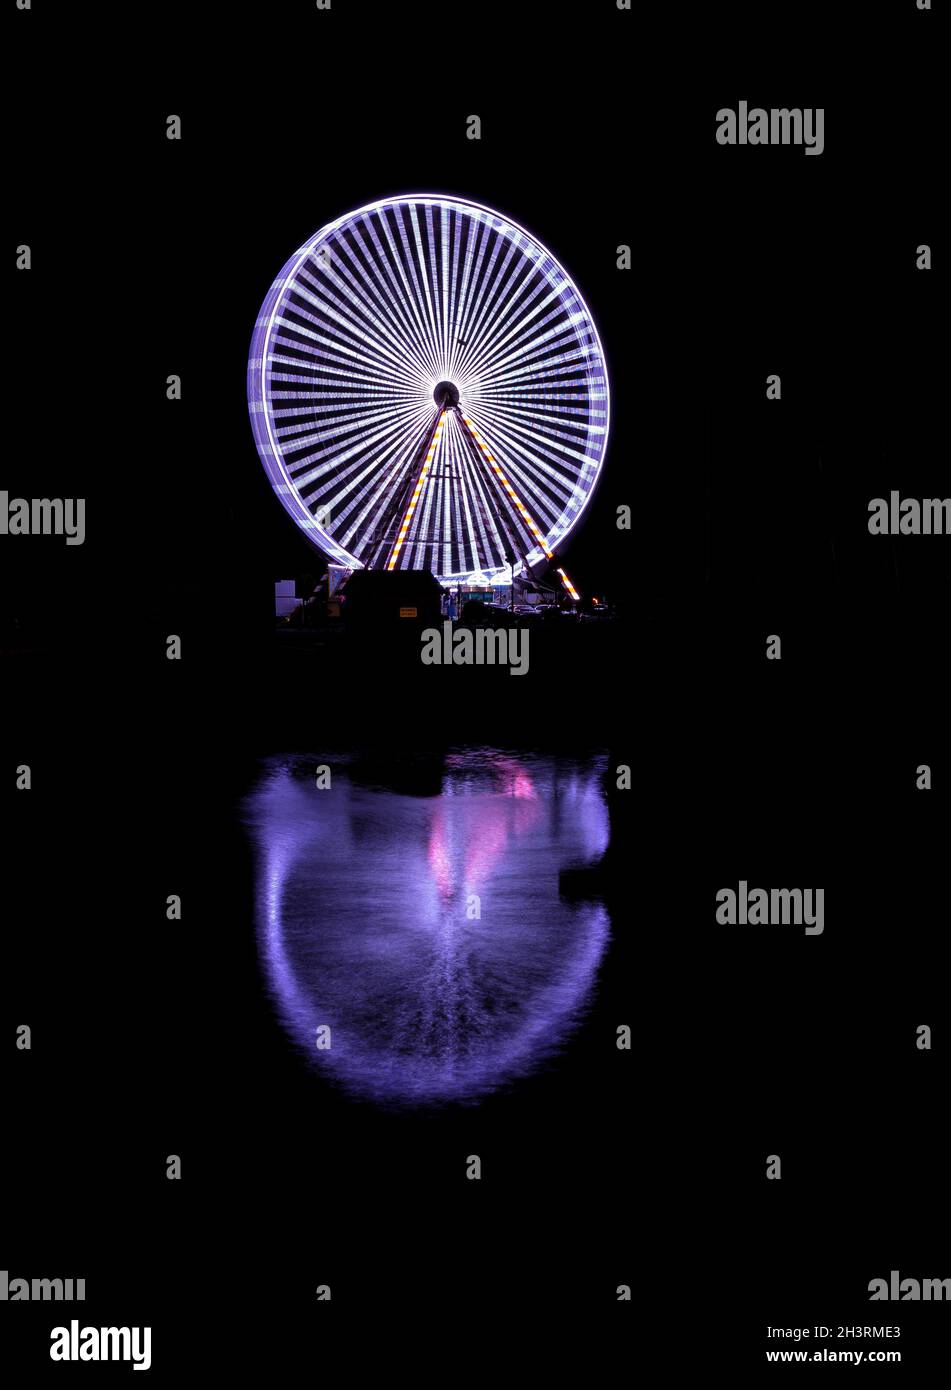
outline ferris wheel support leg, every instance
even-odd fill
[[[377,519],[373,529],[372,535],[377,548],[372,560],[367,563],[367,569],[375,569],[378,563],[384,566],[393,549],[392,538],[387,536],[391,523],[404,514],[413,488],[421,470],[421,463],[417,462],[413,467],[408,483],[396,497],[391,498],[384,511]],[[439,422],[438,413],[422,437],[421,443],[415,456],[417,460],[424,461]]]
[[[445,407],[440,407],[438,412],[425,454],[420,465],[415,474],[415,485],[411,477],[410,484],[412,491],[409,495],[409,501],[403,513],[403,520],[387,565],[388,572],[395,569],[398,557],[409,529],[429,471],[433,460],[444,423]],[[403,511],[403,502],[399,510]]]

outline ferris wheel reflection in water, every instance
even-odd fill
[[[438,796],[411,796],[353,780],[345,763],[334,762],[332,790],[316,790],[313,758],[285,759],[268,764],[244,811],[258,854],[258,940],[265,981],[283,1029],[320,1072],[352,1097],[392,1107],[475,1102],[537,1070],[563,1050],[590,1003],[609,934],[607,912],[598,901],[568,902],[559,893],[559,871],[598,860],[608,842],[608,818],[601,787],[603,760],[575,761],[481,751],[448,756]]]

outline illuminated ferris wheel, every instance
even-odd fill
[[[600,339],[584,300],[556,259],[521,227],[484,206],[454,198],[423,194],[395,197],[363,207],[324,227],[288,260],[266,296],[253,336],[248,373],[249,406],[256,444],[275,491],[289,514],[330,560],[351,568],[430,570],[442,581],[481,579],[500,582],[550,561],[585,509],[602,467],[609,426],[609,387]]]

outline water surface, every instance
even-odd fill
[[[608,937],[608,918],[601,904],[568,902],[559,895],[559,871],[597,860],[608,843],[608,817],[601,787],[604,758],[579,761],[482,749],[451,752],[436,767],[430,795],[417,795],[374,780],[372,768],[334,756],[307,755],[271,761],[245,805],[246,819],[258,850],[258,943],[267,984],[284,1029],[318,1069],[352,1096],[392,1107],[475,1101],[535,1070],[564,1049],[590,1001]],[[332,789],[317,790],[314,773],[322,762],[331,767]],[[318,1050],[317,1030],[329,1026],[331,1047]]]

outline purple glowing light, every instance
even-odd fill
[[[248,399],[254,437],[264,466],[281,503],[312,542],[339,565],[382,567],[393,547],[400,510],[434,420],[434,394],[448,383],[524,506],[518,508],[494,471],[471,451],[465,426],[450,412],[399,556],[399,568],[428,569],[444,579],[497,578],[508,573],[512,537],[531,567],[562,543],[577,522],[596,485],[609,431],[609,388],[601,343],[589,310],[570,278],[550,252],[520,225],[480,204],[433,194],[408,194],[367,205],[325,226],[287,261],[271,287],[255,324],[248,369]]]
[[[438,797],[411,797],[356,785],[335,765],[333,792],[317,791],[302,773],[303,760],[273,765],[245,807],[259,854],[259,947],[267,984],[284,1030],[326,1076],[355,1097],[390,1107],[473,1101],[531,1072],[560,1050],[585,1011],[609,935],[606,911],[598,903],[568,903],[559,896],[559,869],[597,858],[607,845],[608,821],[600,786],[601,764],[567,765],[552,759],[515,759],[483,751],[447,759],[443,791]],[[316,1029],[331,1027],[332,1048],[316,1050]],[[470,917],[474,893],[481,899],[481,917]]]

